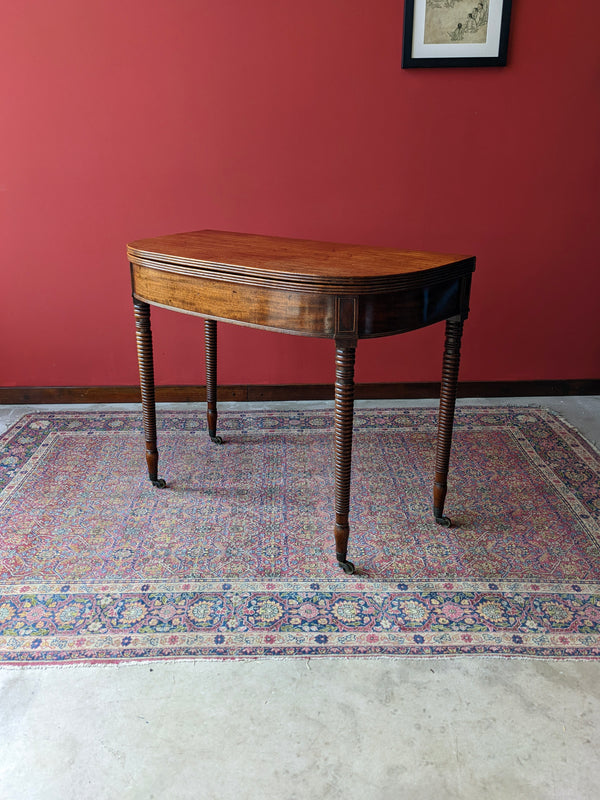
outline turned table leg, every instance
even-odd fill
[[[136,329],[136,340],[141,390],[144,430],[146,446],[146,459],[148,468],[149,478],[153,485],[159,488],[163,488],[167,485],[164,480],[158,478],[158,458],[156,424],[155,397],[152,337],[150,321],[150,309],[149,305],[134,298],[134,310]]]
[[[349,526],[348,521],[350,493],[352,436],[353,422],[355,348],[336,345],[335,418],[334,424],[335,484],[335,527],[336,557],[344,572],[351,574],[355,571],[354,565],[346,559],[349,534]]]
[[[439,524],[447,527],[451,526],[451,520],[443,515],[445,499],[447,490],[447,480],[452,436],[460,356],[460,351],[463,323],[461,319],[447,319],[442,374],[438,425],[438,429],[433,496],[433,509],[435,521]]]
[[[209,436],[212,442],[219,444],[223,443],[221,437],[216,435],[217,419],[217,334],[216,321],[207,319],[205,322],[205,344],[206,378],[207,416],[207,424]]]

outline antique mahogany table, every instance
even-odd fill
[[[147,461],[150,480],[158,488],[166,485],[158,476],[158,461],[150,304],[203,317],[205,322],[207,419],[210,439],[217,443],[216,366],[216,320],[298,335],[333,339],[335,343],[335,411],[334,434],[335,517],[334,531],[337,560],[346,573],[354,573],[354,566],[347,558],[353,414],[355,350],[359,339],[390,336],[446,320],[432,511],[437,524],[451,525],[444,512],[463,322],[468,315],[471,275],[475,267],[474,257],[409,251],[213,231],[198,231],[136,241],[128,245],[133,294]]]

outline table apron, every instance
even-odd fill
[[[413,330],[455,316],[467,317],[470,274],[421,287],[387,292],[352,295],[340,295],[323,291],[303,291],[272,286],[260,286],[175,273],[131,263],[133,295],[139,300],[160,306],[206,317],[261,328],[307,336],[327,338],[348,337],[357,338],[375,338]]]
[[[330,295],[250,285],[228,281],[176,274],[132,264],[132,283],[134,295],[139,299],[162,306],[199,315],[257,327],[312,336],[329,338],[335,336],[335,297]]]

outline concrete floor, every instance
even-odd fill
[[[159,800],[240,800],[260,798],[291,800],[336,798],[368,800],[471,800],[594,800],[600,796],[600,662],[545,661],[472,657],[451,659],[327,659],[230,662],[203,661],[66,668],[0,668],[0,800],[121,800],[155,798]],[[461,400],[460,405],[540,405],[556,409],[598,447],[600,440],[600,397]],[[48,407],[0,407],[0,431],[28,411]],[[429,400],[391,403],[358,403],[364,406],[430,405]]]

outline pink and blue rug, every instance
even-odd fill
[[[554,413],[534,408],[465,408],[457,411],[447,506],[453,528],[435,526],[430,507],[437,411],[426,409],[356,411],[349,554],[359,573],[347,577],[335,563],[333,536],[332,411],[228,412],[219,416],[223,447],[212,445],[205,432],[203,407],[196,412],[159,412],[160,473],[169,487],[158,491],[147,480],[140,412],[30,413],[0,438],[0,663],[91,663],[147,659],[348,656],[436,656],[469,654],[594,659],[600,656],[600,454]]]

